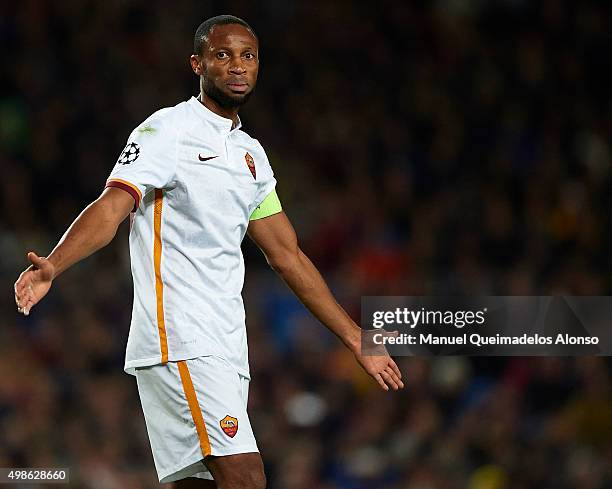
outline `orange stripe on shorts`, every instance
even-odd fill
[[[204,457],[211,455],[211,447],[205,424],[192,381],[186,362],[185,360],[177,362],[184,392],[195,424],[199,439],[202,452]]]

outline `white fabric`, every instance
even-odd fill
[[[203,454],[194,419],[185,394],[177,363],[170,362],[166,364],[136,369],[135,373],[155,465],[160,483],[165,483],[189,477],[214,479],[203,462]],[[186,361],[197,399],[204,420],[212,456],[259,452],[246,410],[248,398],[249,379],[240,375],[222,358],[206,356]],[[238,429],[233,437],[228,436],[220,427],[220,421],[227,415],[237,418]]]
[[[123,153],[110,175],[109,180],[122,180],[138,188],[143,196],[134,214],[129,238],[134,290],[134,302],[126,355],[125,371],[134,375],[134,367],[153,365],[162,362],[154,256],[154,215],[155,189],[163,189],[161,220],[161,260],[160,273],[163,286],[163,306],[169,362],[206,355],[217,355],[225,359],[242,375],[249,377],[248,354],[244,308],[241,294],[244,277],[244,264],[240,246],[246,232],[251,213],[275,187],[276,181],[264,150],[260,144],[240,129],[240,123],[233,130],[231,121],[212,112],[193,97],[189,101],[156,112],[133,131],[128,140],[129,148],[137,147],[139,153],[135,160],[132,148],[127,156]],[[254,164],[255,176],[249,168],[247,152]],[[199,159],[216,156],[203,162]]]

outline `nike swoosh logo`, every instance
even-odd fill
[[[205,161],[216,158],[218,156],[202,157],[199,153],[198,157],[200,161]]]

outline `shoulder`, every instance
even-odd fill
[[[133,135],[152,136],[163,136],[170,137],[175,135],[183,129],[187,121],[187,107],[185,101],[174,106],[162,108],[154,112],[136,127],[133,132]]]
[[[259,156],[263,156],[267,161],[267,155],[262,145],[258,139],[252,137],[240,128],[237,132],[236,130],[238,140],[241,145],[247,148],[251,151],[256,152]]]
[[[245,145],[246,146],[257,146],[261,148],[262,149],[261,145],[257,139],[252,137],[246,132],[241,128],[239,128],[239,129],[234,132],[236,132],[236,136],[241,144]]]

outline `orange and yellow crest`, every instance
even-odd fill
[[[223,431],[227,435],[232,438],[236,435],[238,428],[238,419],[227,414],[220,422],[220,426]]]

